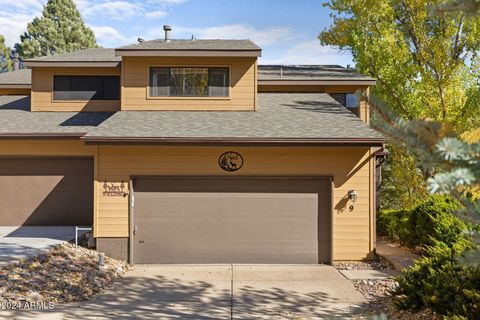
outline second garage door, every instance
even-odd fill
[[[0,158],[0,226],[72,226],[76,225],[91,226],[93,221],[93,159],[89,158]]]
[[[313,264],[331,261],[331,184],[329,178],[250,178],[137,178],[134,182],[133,235],[132,255],[134,263],[258,263]]]

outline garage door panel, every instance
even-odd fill
[[[0,165],[0,218],[0,225],[91,225],[93,221],[93,160],[86,158],[0,158]]]
[[[232,255],[234,260],[239,260],[244,261],[241,263],[258,263],[301,264],[318,264],[318,258],[316,254],[317,249],[317,245],[313,245],[307,246],[302,242],[295,243],[290,241],[288,244],[279,242],[274,244],[269,241],[265,242],[259,241],[252,241],[246,242],[242,241],[232,248]]]
[[[281,219],[273,222],[272,219],[264,219],[258,218],[254,220],[239,218],[233,218],[232,221],[231,236],[231,241],[241,241],[248,240],[252,238],[268,241],[283,241],[287,234],[289,241],[317,241],[317,226],[310,221],[301,221],[289,219]]]
[[[138,232],[133,241],[133,262],[138,263],[316,263],[330,260],[330,243],[321,243],[325,248],[319,249],[319,231],[325,239],[330,237],[330,223],[331,209],[329,183],[329,179],[271,178],[259,178],[249,179],[237,178],[213,178],[197,179],[153,178],[136,179],[134,186],[135,201],[134,222],[138,227]],[[320,225],[319,215],[326,215],[325,223]],[[320,212],[321,208],[329,208]]]

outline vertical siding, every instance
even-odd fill
[[[123,57],[122,66],[123,70],[122,87],[122,110],[224,110],[228,111],[249,110],[254,110],[255,105],[256,85],[255,87],[256,77],[255,67],[256,65],[256,58],[229,58],[183,57],[179,58],[171,57]],[[149,67],[164,66],[169,67],[180,66],[197,67],[210,67],[221,66],[230,68],[230,93],[228,98],[218,97],[193,98],[179,97],[148,97],[149,75]]]
[[[72,111],[76,112],[81,111],[116,111],[120,110],[120,101],[117,100],[113,101],[53,101],[53,79],[54,75],[120,75],[120,67],[116,68],[103,68],[99,67],[93,68],[54,67],[33,67],[32,72],[31,111]]]
[[[372,252],[372,215],[373,217],[371,166],[370,149],[364,147],[340,148],[265,148],[243,147],[193,147],[105,146],[100,146],[98,160],[98,188],[98,218],[96,228],[96,237],[128,237],[129,231],[128,197],[116,196],[104,196],[103,191],[103,183],[120,185],[122,181],[127,189],[130,176],[151,175],[211,175],[292,176],[297,175],[302,176],[333,176],[334,180],[333,200],[334,204],[333,224],[334,230],[334,260],[355,260],[367,257]],[[228,150],[234,150],[242,154],[245,162],[241,170],[234,173],[227,173],[219,168],[217,163],[219,155]],[[346,202],[348,191],[353,189],[358,192],[359,197],[352,211],[348,210],[351,203]]]

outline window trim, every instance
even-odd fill
[[[232,82],[231,65],[189,65],[156,64],[152,65],[147,65],[146,70],[147,77],[146,96],[146,100],[231,100]],[[150,72],[152,68],[228,68],[229,75],[228,92],[228,96],[191,96],[187,97],[177,96],[150,96]]]
[[[91,73],[85,74],[82,73],[78,74],[67,72],[65,73],[62,72],[58,73],[53,73],[51,77],[51,100],[50,98],[51,103],[88,103],[105,104],[109,104],[113,102],[120,102],[122,98],[122,78],[121,74],[115,73],[89,74]],[[119,77],[119,99],[113,100],[90,100],[92,99],[86,100],[62,100],[54,99],[54,90],[55,76],[114,76]]]

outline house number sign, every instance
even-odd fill
[[[224,170],[229,172],[233,172],[239,170],[243,165],[243,157],[238,153],[233,151],[229,151],[224,153],[219,157],[218,163],[220,167]]]
[[[123,181],[118,185],[114,183],[108,183],[105,181],[103,185],[103,194],[104,196],[117,197],[122,196],[120,197],[125,197],[128,195],[128,191],[126,189],[125,184]]]

